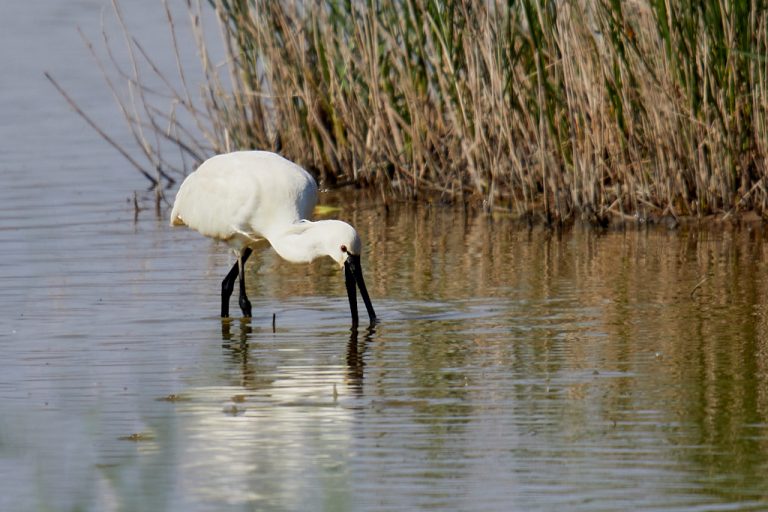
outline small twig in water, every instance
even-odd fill
[[[133,200],[134,212],[134,221],[135,223],[138,219],[139,214],[142,209],[139,204],[137,194],[134,190]]]
[[[695,292],[701,287],[703,283],[707,281],[709,277],[707,276],[706,276],[700,280],[691,291],[690,294],[690,299],[694,299]]]

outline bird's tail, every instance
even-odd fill
[[[179,215],[174,215],[173,217],[172,215],[170,222],[170,226],[184,226],[185,224],[184,222]]]

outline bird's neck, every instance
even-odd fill
[[[288,261],[296,263],[308,263],[319,257],[329,255],[324,246],[324,241],[320,227],[321,222],[301,221],[270,233],[267,239],[279,256]]]

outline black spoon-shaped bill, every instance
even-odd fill
[[[353,327],[358,327],[359,321],[357,306],[356,287],[359,288],[368,313],[371,326],[376,322],[376,317],[364,280],[360,263],[360,256],[349,254],[344,264],[345,274],[345,283],[349,300]]]

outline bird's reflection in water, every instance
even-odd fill
[[[247,388],[254,383],[254,370],[253,363],[249,361],[250,357],[250,350],[249,343],[253,334],[253,329],[250,318],[221,318],[222,347],[228,351],[233,360],[241,369],[241,380],[240,384]],[[362,394],[363,389],[364,371],[365,364],[364,357],[369,343],[371,343],[376,332],[375,326],[371,325],[363,330],[362,335],[356,327],[351,329],[347,343],[346,364],[347,362],[346,379],[347,386],[358,395]]]
[[[239,367],[239,379],[232,384],[241,386],[246,389],[254,389],[258,387],[256,383],[256,371],[253,364],[249,360],[250,353],[249,340],[252,336],[253,330],[251,323],[251,318],[241,318],[237,319],[227,318],[221,318],[222,348],[228,351],[233,363]],[[233,322],[237,322],[239,326],[233,334]]]
[[[237,341],[241,344],[247,344],[248,339],[253,331],[251,324],[251,318],[245,318],[233,319],[228,317],[221,319],[221,328],[223,344],[224,348],[231,348],[233,340],[232,329],[232,324],[235,320],[239,322],[239,328]]]
[[[359,339],[358,328],[352,328],[347,346],[347,381],[349,388],[359,395],[362,395],[364,375],[364,355],[368,345],[372,341],[376,326],[372,325],[365,329],[362,340]]]

